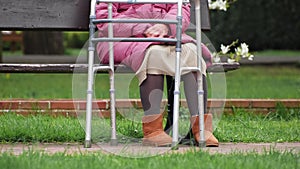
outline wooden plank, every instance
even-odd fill
[[[53,0],[49,1],[41,0],[28,0],[24,1],[18,0],[14,1],[8,0],[1,0],[0,15],[0,30],[66,30],[75,30],[84,31],[88,30],[89,18],[90,5],[90,1],[86,0]],[[201,7],[202,29],[206,30],[210,29],[209,12],[207,4],[207,0],[201,0]],[[191,20],[194,24],[194,8],[192,8],[191,13]],[[192,24],[190,29],[194,29],[193,24]]]
[[[240,68],[240,64],[238,62],[232,63],[227,63],[224,62],[220,63],[213,63],[213,65],[207,68],[207,72],[226,72],[235,70]]]
[[[88,68],[88,64],[0,64],[0,73],[87,73]],[[225,72],[235,70],[239,68],[239,63],[216,63],[209,67],[207,71],[210,72]],[[115,71],[118,73],[132,73],[133,71],[128,67],[124,65],[115,65]],[[100,73],[106,73],[109,71],[105,70],[101,70],[97,72]]]
[[[89,11],[90,1],[84,0],[53,0],[49,1],[41,0],[28,0],[24,1],[20,0],[13,1],[9,0],[1,0],[0,17],[0,29],[5,30],[10,30],[37,29],[74,30],[88,30],[89,16]]]
[[[88,68],[88,64],[0,64],[0,73],[87,73]],[[115,69],[122,73],[131,72],[133,71],[129,68],[123,65],[115,65]],[[100,70],[99,73],[106,73],[109,71],[105,70]]]
[[[208,5],[208,1],[206,0],[201,0],[200,3],[201,20],[201,26],[202,30],[209,30],[211,29],[210,18]],[[191,6],[192,4],[191,13],[191,24],[189,28],[189,30],[194,30],[195,28],[195,13],[194,4],[194,0],[190,0]]]

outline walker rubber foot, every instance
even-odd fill
[[[206,147],[206,142],[205,141],[201,141],[198,143],[198,147],[202,148]]]
[[[112,146],[117,146],[118,144],[118,140],[116,139],[111,139],[110,144]]]
[[[178,150],[179,149],[179,145],[178,142],[172,142],[172,145],[171,150]]]
[[[91,141],[89,140],[85,140],[84,144],[84,148],[91,148]]]

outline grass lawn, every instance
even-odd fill
[[[300,51],[298,50],[263,50],[265,51],[261,51],[253,52],[255,56],[276,56],[287,57],[285,56],[289,57],[291,56],[300,57]]]
[[[244,153],[236,151],[229,154],[210,154],[201,150],[197,151],[191,150],[182,154],[165,154],[157,156],[145,158],[129,158],[105,154],[101,152],[72,154],[72,155],[64,153],[47,154],[41,151],[36,151],[32,150],[26,151],[17,156],[8,152],[4,153],[0,153],[0,165],[2,169],[47,169],[54,168],[58,169],[73,168],[83,169],[104,168],[130,168],[134,169],[145,168],[162,168],[179,169],[183,168],[224,169],[238,169],[242,168],[247,169],[295,169],[299,168],[300,153],[295,154],[289,151],[281,152],[270,149],[260,154],[255,152]],[[292,109],[289,113],[278,111],[277,113],[261,116],[243,112],[243,110],[236,110],[235,115],[224,115],[215,131],[215,136],[222,142],[300,142],[300,111]],[[43,115],[31,116],[26,117],[10,113],[0,116],[0,141],[8,143],[23,142],[31,144],[37,142],[83,142],[84,138],[84,130],[77,119],[60,117],[55,118]],[[132,123],[123,119],[118,119],[118,132],[139,138],[142,138],[141,124],[137,122]],[[108,118],[105,123],[109,124]],[[98,128],[104,130],[99,125]]]
[[[226,74],[226,97],[229,98],[280,98],[300,98],[300,68],[296,66],[242,66],[239,70],[228,72]],[[52,99],[57,98],[72,98],[75,94],[85,97],[86,85],[86,75],[74,75],[74,80],[72,74],[0,74],[0,82],[1,90],[0,99],[19,98]],[[116,77],[116,90],[117,98],[139,98],[138,84],[136,79],[131,75],[121,74]],[[96,76],[95,89],[95,94],[97,98],[109,98],[109,91],[108,74],[100,74]],[[78,87],[72,91],[72,84]]]
[[[233,115],[223,115],[215,130],[216,137],[222,142],[300,142],[300,109],[282,110],[278,109],[277,112],[265,116],[248,113],[242,110],[236,110]],[[81,118],[71,118],[59,117],[55,118],[43,115],[35,115],[26,117],[12,113],[6,113],[0,117],[0,130],[0,142],[83,142],[84,138],[84,131],[83,129],[84,123],[80,122]],[[132,120],[118,115],[117,132],[121,135],[139,139],[143,137],[141,121],[139,120]],[[93,138],[97,141],[105,141],[110,139],[110,123],[109,119],[102,119],[95,117],[92,123],[93,127]],[[179,131],[183,136],[186,132],[187,133],[189,125],[187,116],[182,116],[180,124],[185,128]]]
[[[289,152],[282,153],[274,152],[268,152],[261,154],[251,153],[247,154],[235,153],[227,155],[220,154],[210,155],[208,153],[199,151],[193,152],[193,151],[182,154],[175,154],[152,157],[153,158],[124,158],[116,156],[101,154],[103,153],[81,154],[69,155],[62,153],[58,153],[53,155],[45,154],[41,152],[35,152],[29,151],[17,156],[10,155],[9,153],[0,154],[0,165],[2,169],[54,169],[63,169],[67,168],[78,169],[88,169],[111,168],[116,169],[118,168],[122,169],[126,168],[131,169],[151,169],[155,168],[174,169],[190,168],[209,169],[270,169],[296,169],[300,166],[299,161],[300,154],[293,154]]]
[[[23,169],[54,168],[58,169],[71,168],[89,169],[94,168],[167,168],[178,169],[185,168],[238,169],[242,168],[247,169],[267,169],[271,168],[278,169],[295,169],[299,167],[300,154],[288,151],[280,152],[271,149],[262,153],[250,152],[246,154],[238,151],[227,154],[210,154],[204,151],[192,149],[184,154],[167,154],[145,158],[129,158],[101,153],[102,152],[71,154],[63,153],[47,154],[41,151],[36,151],[32,150],[26,151],[17,156],[13,155],[8,152],[4,153],[0,153],[0,166],[4,169]],[[237,110],[234,115],[224,115],[215,132],[216,137],[223,142],[287,142],[300,142],[300,110],[292,110],[288,115],[279,111],[276,113],[265,116],[256,115],[251,113],[246,113],[241,110]],[[41,115],[25,117],[11,113],[0,116],[0,141],[12,143],[17,142],[23,142],[27,143],[36,142],[83,142],[84,138],[84,132],[78,120],[74,118],[57,117],[57,118]],[[139,138],[142,136],[140,123],[136,122],[134,125],[130,122],[120,118],[118,127],[118,131],[125,135],[130,135],[134,132],[139,132],[135,136]]]
[[[272,67],[264,66],[242,66],[239,70],[226,73],[227,91],[227,98],[280,98],[300,98],[300,67],[294,66],[270,66]]]

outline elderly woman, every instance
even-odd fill
[[[163,43],[151,42],[116,42],[114,45],[114,59],[115,63],[122,63],[132,68],[139,80],[140,96],[144,111],[144,115],[142,119],[144,136],[143,141],[143,145],[165,146],[172,144],[172,138],[164,132],[162,123],[164,118],[160,110],[160,106],[163,94],[164,76],[167,75],[174,76],[175,72],[175,45]],[[113,18],[132,19],[163,19],[176,20],[177,10],[177,4],[137,4],[113,3]],[[157,24],[145,23],[114,23],[114,28],[113,32],[115,37],[175,37],[176,31],[176,25]],[[182,75],[182,79],[184,83],[184,89],[191,117],[192,132],[196,141],[199,142],[200,138],[199,131],[197,85],[196,77],[196,72],[185,71]],[[190,23],[190,4],[185,4],[182,8],[182,43],[181,66],[196,66],[197,60],[195,40],[191,37],[184,33]],[[205,114],[205,134],[207,146],[218,146],[218,141],[212,133],[212,116],[209,114]],[[109,51],[108,42],[104,43],[99,43],[97,47],[97,52],[102,63],[108,63],[109,57],[108,55]],[[96,18],[107,18],[108,12],[106,3],[100,3],[96,8]],[[108,35],[108,24],[98,24],[99,36],[103,37]],[[211,55],[208,49],[202,44],[203,55],[209,64],[211,60]],[[202,58],[202,74],[206,76],[206,64]]]

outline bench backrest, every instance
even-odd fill
[[[15,1],[9,0],[1,0],[0,21],[0,30],[32,30],[30,29],[38,30],[55,30],[78,31],[87,31],[88,29],[89,21],[90,1],[86,0],[51,0],[47,1],[43,0],[29,0],[23,1],[19,0]],[[201,0],[202,14],[202,29],[206,30],[210,29],[209,15],[207,3],[207,0]],[[194,21],[194,11],[192,11],[192,16],[191,20]],[[193,0],[190,1],[193,3]]]

